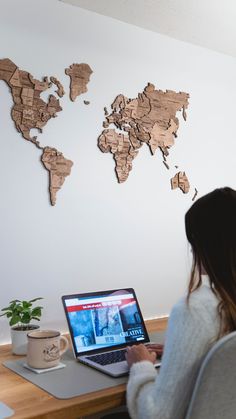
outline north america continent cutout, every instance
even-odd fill
[[[48,147],[42,147],[36,136],[32,137],[30,133],[31,129],[37,129],[41,134],[44,127],[51,118],[55,118],[58,112],[62,111],[59,100],[55,96],[50,94],[47,103],[40,97],[41,93],[47,90],[54,84],[57,88],[56,93],[58,97],[63,97],[65,93],[64,88],[60,81],[52,75],[49,82],[48,77],[44,77],[42,81],[35,79],[29,72],[19,69],[17,65],[9,59],[0,59],[0,80],[4,81],[8,84],[13,100],[13,106],[11,112],[11,116],[15,124],[16,129],[21,133],[22,137],[42,150],[41,160],[44,166],[49,172],[49,191],[51,204],[55,206],[56,200],[56,194],[63,184],[66,176],[70,174],[73,162],[65,158],[62,153],[54,148]],[[87,86],[92,70],[87,64],[74,64],[69,67],[67,74],[71,76],[71,86],[70,95],[74,94],[78,95],[87,91]]]
[[[51,118],[55,118],[58,112],[62,111],[59,101],[54,95],[50,95],[47,103],[40,97],[41,93],[50,88],[52,83],[45,76],[42,82],[34,78],[29,72],[21,70],[9,59],[2,59],[0,62],[0,80],[4,80],[8,85],[10,89],[14,103],[11,112],[11,116],[15,124],[17,130],[22,134],[23,138],[35,144],[38,148],[42,148],[36,136],[31,137],[30,130],[34,128],[38,129],[41,133],[43,128]]]

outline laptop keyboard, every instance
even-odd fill
[[[90,356],[87,356],[86,358],[96,363],[101,365],[105,365],[112,364],[124,361],[126,359],[125,357],[126,349],[121,349],[123,350],[118,350],[104,353]]]

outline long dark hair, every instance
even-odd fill
[[[230,332],[236,330],[236,191],[228,187],[217,189],[197,200],[188,211],[185,216],[185,226],[187,238],[192,247],[193,261],[191,276],[188,291],[188,300],[193,291],[200,287],[202,281],[201,276],[204,272],[208,275],[212,291],[216,294],[219,299],[219,304],[218,308],[221,321],[221,325],[219,337]]]

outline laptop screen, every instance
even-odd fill
[[[140,342],[148,342],[149,340],[142,316],[134,290],[130,288],[122,290],[114,290],[85,294],[71,295],[62,297],[64,307],[71,335],[75,353],[77,355],[101,349],[128,345]]]

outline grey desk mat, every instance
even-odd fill
[[[26,361],[26,358],[22,358],[17,360],[4,361],[3,365],[32,383],[59,399],[67,399],[105,389],[111,387],[126,383],[128,378],[127,376],[118,378],[109,377],[109,376],[90,367],[84,365],[76,361],[71,350],[67,352],[63,357],[62,362],[66,364],[66,368],[61,369],[38,374],[26,369],[23,365]],[[150,334],[150,340],[154,342],[163,342],[164,336],[163,332]]]

